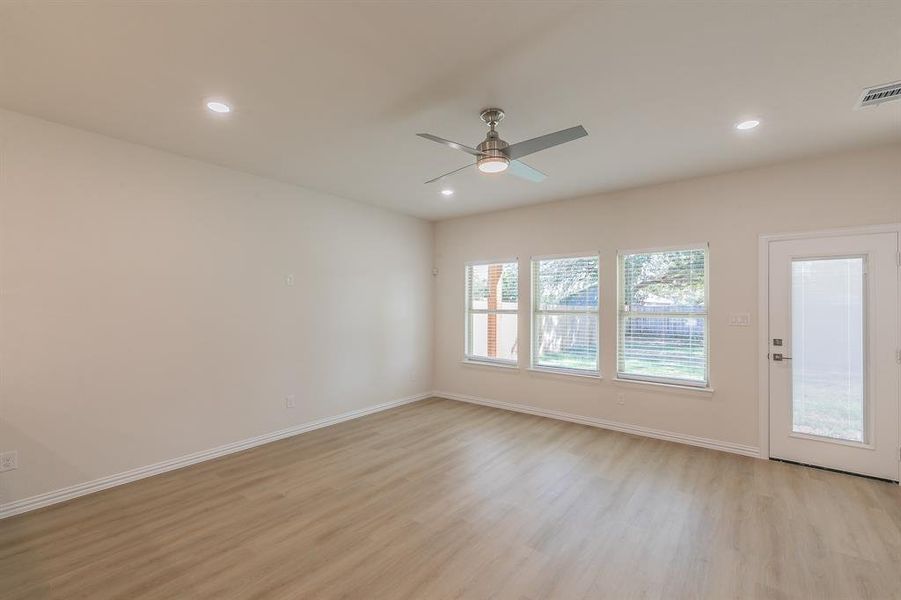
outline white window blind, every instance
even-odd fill
[[[533,259],[532,264],[533,313],[532,318],[532,367],[595,374],[599,372],[598,358],[599,260],[597,255],[559,258]]]
[[[700,386],[708,386],[708,320],[707,269],[708,255],[706,246],[686,249],[622,253],[619,257],[618,377],[622,378]]]
[[[518,341],[518,265],[515,261],[494,263],[472,264],[466,266],[466,319],[465,356],[467,360],[504,363],[515,365],[517,361]]]

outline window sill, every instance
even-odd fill
[[[529,367],[528,371],[539,374],[557,376],[570,377],[574,377],[595,380],[601,380],[603,376],[598,372],[584,372],[584,373],[566,370],[543,367]]]
[[[518,365],[509,363],[489,361],[483,361],[467,359],[461,360],[461,364],[468,366],[496,368],[512,370],[517,370],[519,369]]]
[[[710,387],[704,387],[649,381],[616,377],[613,381],[617,383],[645,386],[656,388],[669,389],[696,393],[704,395],[712,395],[715,390]]]

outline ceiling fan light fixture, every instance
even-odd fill
[[[478,160],[478,170],[484,173],[497,173],[505,171],[509,165],[509,159],[497,156],[488,156]]]

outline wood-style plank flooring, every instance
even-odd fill
[[[471,598],[556,599],[595,598],[901,598],[901,491],[896,485],[774,462],[769,462],[452,401],[431,399],[316,431],[0,522],[0,595],[4,600],[52,598],[128,599]]]

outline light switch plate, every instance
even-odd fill
[[[750,327],[751,318],[750,313],[730,313],[728,321],[729,326],[740,327]]]
[[[18,468],[17,451],[10,451],[0,454],[0,472],[15,470]]]

